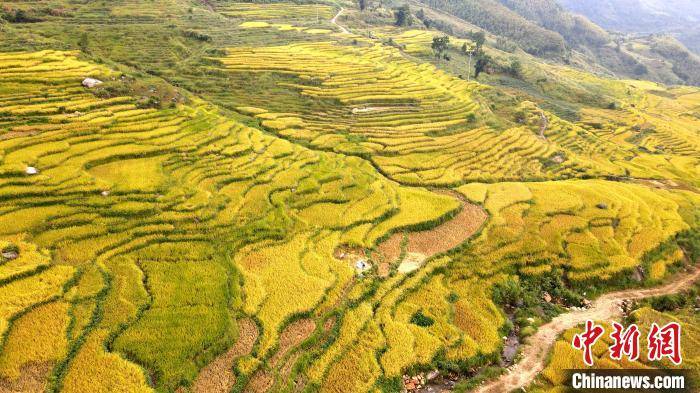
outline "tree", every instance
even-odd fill
[[[463,46],[464,53],[468,54],[469,58],[468,63],[467,78],[468,82],[470,80],[472,63],[472,59],[474,54],[474,50],[467,50],[466,46],[466,42]]]
[[[474,43],[474,47],[469,48],[465,42],[462,47],[462,53],[469,56],[468,65],[467,80],[470,80],[473,56],[477,58],[477,64],[475,67],[475,78],[484,70],[490,60],[482,59],[480,65],[478,60],[485,56],[483,50],[483,46],[486,39],[484,32],[478,31],[480,32],[471,32],[467,35]]]
[[[30,20],[27,16],[24,10],[20,9],[15,11],[14,16],[11,20],[13,22],[18,23],[22,23],[29,22]]]
[[[515,77],[519,77],[521,75],[522,69],[522,65],[518,59],[512,59],[508,70],[511,75]]]
[[[467,55],[469,59],[468,58],[467,76],[467,80],[469,81],[471,77],[472,62],[473,56],[478,53],[477,52],[476,48],[471,47],[467,46],[466,42],[462,44],[461,50],[462,54]],[[480,50],[479,48],[479,52],[480,54]]]
[[[82,52],[89,53],[89,41],[88,36],[86,32],[83,32],[80,37],[77,44],[79,48]]]
[[[478,54],[477,60],[475,66],[475,78],[479,78],[478,77],[482,72],[486,71],[487,68],[491,62],[492,58],[482,52]]]
[[[449,46],[449,36],[446,35],[441,37],[433,37],[431,47],[435,54],[436,58],[442,58],[447,50]]]
[[[395,9],[394,15],[396,20],[395,25],[398,26],[410,26],[413,22],[409,7],[407,4],[402,6]]]
[[[358,3],[360,11],[364,11],[366,9],[367,5],[367,0],[358,0]]]
[[[474,41],[475,45],[475,52],[480,52],[486,40],[485,33],[481,31],[477,32],[472,32],[470,35],[471,40]]]
[[[633,70],[634,75],[639,76],[644,75],[648,73],[648,69],[647,68],[644,64],[640,63],[637,63]]]

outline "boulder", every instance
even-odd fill
[[[19,257],[19,255],[17,251],[11,250],[9,251],[3,251],[0,255],[4,258],[8,260],[13,260]]]
[[[91,78],[87,77],[89,78],[85,78],[82,82],[82,86],[83,86],[87,88],[92,88],[99,85],[103,83],[103,82],[97,79]]]
[[[599,203],[595,206],[599,209],[604,210],[608,209],[608,205],[605,203],[601,203],[603,202]]]

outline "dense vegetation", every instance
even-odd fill
[[[600,72],[599,66],[615,75],[659,81],[673,84],[678,83],[696,85],[700,84],[700,57],[692,53],[672,36],[635,37],[609,33],[583,16],[567,12],[555,0],[502,0],[472,1],[428,0],[421,3],[459,17],[503,39],[508,40],[526,52],[538,56],[542,56],[577,65],[594,72]],[[451,30],[439,17],[434,27]],[[625,19],[634,19],[625,14]],[[648,40],[654,41],[650,46]]]
[[[691,0],[596,0],[592,1],[560,0],[561,4],[573,12],[584,15],[605,29],[630,33],[671,33],[697,54],[700,54],[700,29],[697,24],[697,20],[700,16],[700,12],[695,1]]]
[[[390,9],[367,3],[363,12],[347,2],[336,26],[328,21],[339,11],[338,3],[190,1],[40,2],[16,0],[3,5],[0,70],[0,390],[68,392],[211,391],[208,380],[221,391],[393,392],[402,387],[401,375],[431,369],[468,375],[483,365],[498,365],[504,337],[515,329],[522,335],[585,297],[621,286],[650,285],[666,279],[697,238],[700,197],[700,89],[608,79],[518,52],[504,52],[476,31],[456,37],[418,26],[431,12],[407,25],[413,8]],[[523,31],[554,38],[554,46],[530,38],[532,54],[564,53],[565,37],[518,16]],[[475,7],[494,5],[509,19],[524,11],[494,2],[467,3]],[[508,20],[483,14],[506,34],[513,30]],[[104,82],[90,89],[80,85],[87,76]],[[578,22],[562,16],[561,23],[575,30]]]

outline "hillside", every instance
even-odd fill
[[[620,77],[652,80],[672,84],[700,85],[700,58],[690,52],[679,42],[664,37],[635,37],[609,33],[585,17],[588,13],[577,14],[569,12],[554,0],[503,0],[471,1],[427,0],[419,3],[456,16],[493,34],[511,41],[524,51],[533,55],[552,59],[565,64],[573,64],[592,72],[598,72],[597,67],[602,68],[606,73]],[[655,41],[650,50],[644,50],[646,40]],[[577,11],[586,6],[571,6],[573,11]],[[598,12],[602,12],[599,8],[593,7]]]
[[[695,1],[691,0],[670,0],[666,1],[652,0],[598,0],[590,1],[560,0],[560,4],[572,12],[584,15],[605,29],[631,33],[640,33],[644,34],[657,33],[672,33],[689,48],[700,55],[700,46],[698,22],[700,21],[700,12]]]
[[[407,14],[381,3],[322,2],[259,2],[166,0],[90,2],[14,0],[3,5],[0,44],[0,392],[256,392],[416,392],[418,385],[433,384],[464,392],[497,375],[518,358],[508,355],[542,325],[604,293],[626,288],[657,287],[696,263],[700,250],[700,88],[617,78],[599,63],[583,67],[592,55],[570,48],[609,48],[610,34],[546,1],[531,2],[537,12],[519,2],[437,2],[454,16],[411,4]],[[653,58],[658,42],[650,38],[619,49]],[[676,79],[665,62],[647,72]],[[489,26],[481,48],[476,26]],[[545,25],[544,15],[556,15],[557,23]]]

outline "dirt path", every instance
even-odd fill
[[[484,393],[499,392],[497,393],[508,392],[528,386],[540,373],[544,369],[547,355],[560,334],[567,330],[583,323],[587,320],[606,321],[617,319],[622,316],[621,305],[624,300],[637,300],[645,298],[677,293],[688,288],[700,278],[700,268],[697,268],[688,274],[676,277],[673,281],[668,284],[656,288],[627,290],[606,294],[597,299],[589,309],[570,312],[560,315],[538,329],[537,333],[529,338],[522,351],[523,357],[510,371],[499,378],[476,389],[475,392]]]
[[[549,123],[548,119],[545,114],[544,111],[540,111],[541,122],[540,126],[539,135],[541,139],[545,140],[547,139],[545,135],[545,133],[548,127]]]
[[[350,34],[350,31],[346,28],[338,23],[337,22],[337,18],[344,12],[344,8],[342,7],[341,7],[337,14],[332,18],[330,22],[340,28],[341,31],[346,34]]]
[[[202,3],[206,6],[209,11],[213,12],[215,11],[213,6],[210,0],[202,0]]]
[[[233,363],[238,357],[246,355],[251,352],[259,334],[257,326],[252,319],[247,318],[239,320],[239,336],[237,342],[226,353],[222,354],[201,370],[191,390],[196,393],[228,393],[235,386],[236,379],[233,369]]]

